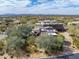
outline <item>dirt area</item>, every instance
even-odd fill
[[[6,35],[0,34],[0,40],[4,39],[4,38],[8,36]]]
[[[46,57],[48,56],[44,53],[35,53],[31,54],[31,57],[36,58],[42,57]]]
[[[18,57],[14,56],[13,57],[9,55],[6,53],[2,56],[0,56],[0,59],[28,59],[28,57],[23,57],[25,56],[21,57],[23,56],[16,56]]]
[[[63,45],[64,50],[64,54],[68,54],[75,53],[79,53],[79,48],[78,50],[74,44],[73,46],[73,40],[71,36],[70,36],[68,32],[61,32],[63,33],[59,33],[61,34],[65,37]]]
[[[4,54],[3,56],[0,56],[0,59],[12,59],[8,54]],[[13,59],[18,59],[15,57],[14,57]]]

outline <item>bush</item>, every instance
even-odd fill
[[[27,52],[31,53],[36,51],[37,49],[35,42],[35,38],[37,37],[34,36],[29,36],[26,41],[26,52]]]
[[[76,39],[73,41],[77,48],[79,48],[79,40],[77,39]]]
[[[4,44],[1,40],[0,43],[0,48],[1,52],[4,47]]]
[[[30,33],[32,31],[32,27],[26,25],[22,25],[20,26],[16,28],[17,27],[12,28],[12,29],[9,34],[9,36],[17,36],[22,38],[26,38]]]
[[[58,36],[43,36],[36,39],[37,48],[38,47],[44,49],[48,51],[58,50],[62,50],[62,47],[61,49],[64,37],[60,35],[56,35]]]
[[[5,45],[4,44],[1,40],[0,42],[0,55],[4,55],[4,50],[3,50]]]
[[[27,39],[28,36],[29,38],[29,35],[32,30],[32,28],[28,26],[24,25],[23,25],[21,26],[20,26],[16,28],[16,27],[12,29],[11,30],[9,33],[9,35],[7,41],[7,48],[10,49],[20,50],[20,49],[24,51],[26,46],[27,41],[26,43]]]

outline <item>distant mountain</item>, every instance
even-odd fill
[[[1,16],[79,16],[79,15],[65,15],[61,14],[63,15],[59,14],[4,14],[0,15]]]

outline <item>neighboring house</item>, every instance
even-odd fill
[[[41,28],[45,27],[50,26],[57,30],[58,31],[65,31],[64,25],[63,24],[58,22],[55,20],[46,20],[42,21],[38,21],[38,23],[36,23],[36,26],[43,27]]]
[[[55,30],[60,31],[65,31],[64,25],[61,23],[59,23],[55,20],[45,20],[43,21],[38,21],[38,23],[36,23],[36,27],[37,26],[44,28],[42,29],[45,30],[44,27],[50,26],[54,28]]]

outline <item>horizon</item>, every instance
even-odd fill
[[[11,16],[79,16],[79,15],[71,15],[59,14],[1,14],[0,17],[4,17]]]

